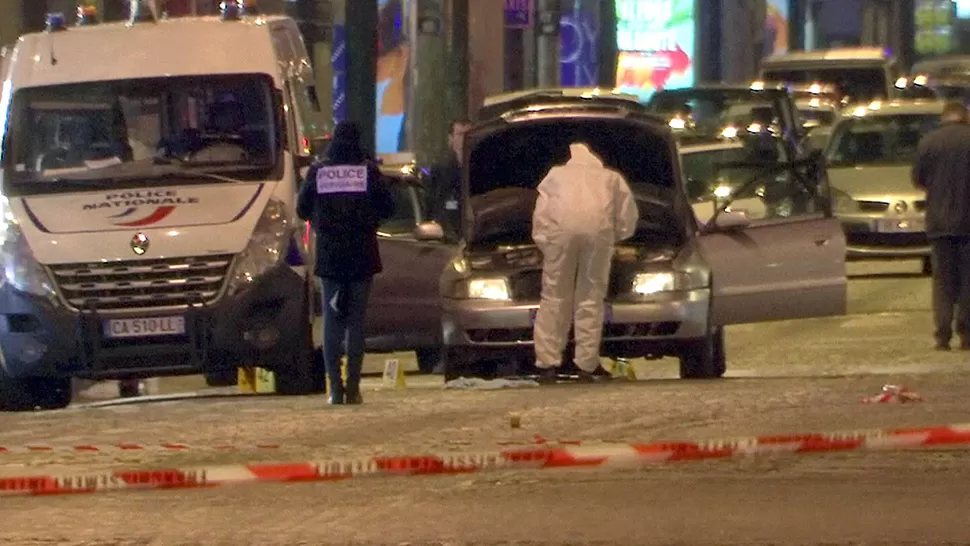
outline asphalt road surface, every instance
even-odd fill
[[[234,397],[105,406],[79,404],[64,411],[0,415],[0,446],[32,443],[87,444],[182,442],[195,445],[278,443],[281,449],[83,454],[0,454],[0,476],[55,472],[74,473],[112,468],[149,468],[444,451],[495,450],[508,443],[530,443],[535,433],[552,440],[627,441],[679,440],[969,422],[970,353],[932,351],[928,279],[919,276],[918,262],[850,265],[850,316],[738,327],[728,330],[729,377],[719,381],[676,381],[676,361],[636,362],[638,381],[492,391],[442,389],[439,377],[410,377],[406,390],[386,390],[370,382],[364,406],[332,408],[321,398]],[[494,473],[441,478],[407,478],[323,484],[241,486],[208,490],[124,492],[86,496],[0,498],[0,544],[155,545],[483,544],[970,544],[970,456],[961,450],[896,453],[863,453],[751,459],[659,466],[638,471],[601,470]],[[860,403],[887,383],[905,384],[925,397],[922,404],[893,405]],[[162,391],[195,390],[203,386],[197,377],[161,381]],[[521,429],[509,427],[512,413],[521,417]],[[377,355],[370,364],[379,368],[386,356]]]

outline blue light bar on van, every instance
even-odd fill
[[[65,17],[63,13],[59,12],[54,13],[48,13],[46,19],[46,30],[49,32],[55,32],[67,30]]]

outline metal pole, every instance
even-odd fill
[[[615,0],[599,0],[599,47],[597,52],[599,73],[598,82],[599,86],[613,88],[616,84],[616,77],[618,58],[616,5]]]
[[[536,79],[538,88],[558,88],[560,83],[560,26],[561,12],[559,0],[538,0],[537,5],[535,36],[536,35]]]
[[[470,65],[469,42],[469,0],[452,0],[451,7],[451,39],[450,43],[451,73],[452,79],[449,87],[451,94],[452,118],[467,117],[469,113],[469,69]]]
[[[415,153],[418,162],[427,164],[437,161],[445,153],[445,149],[449,109],[442,102],[442,98],[448,96],[447,89],[450,79],[447,61],[447,45],[443,27],[445,10],[443,0],[416,0],[416,35],[413,39],[415,52],[414,67],[411,76],[411,89],[414,96],[414,111],[407,113],[412,119],[411,127],[413,139],[409,142],[411,151]]]
[[[347,70],[346,79],[347,101],[347,120],[357,123],[361,130],[363,148],[371,153],[375,152],[376,130],[376,88],[378,0],[353,0],[346,2],[344,16],[345,23]]]

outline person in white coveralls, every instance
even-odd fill
[[[556,382],[566,346],[570,326],[574,325],[575,345],[575,360],[581,381],[592,382],[600,365],[600,349],[606,299],[615,244],[634,235],[639,218],[639,211],[634,197],[624,176],[609,167],[581,141],[569,145],[570,159],[564,164],[553,167],[538,186],[538,195],[533,215],[532,236],[543,255],[543,267],[541,299],[534,326],[534,342],[540,383]]]

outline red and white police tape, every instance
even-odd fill
[[[0,446],[0,455],[7,454],[26,454],[59,453],[65,452],[86,454],[95,453],[141,452],[148,451],[179,452],[190,451],[223,451],[246,450],[277,450],[282,448],[279,444],[256,444],[245,446],[225,445],[200,446],[178,443],[164,443],[150,444],[128,443],[119,443],[115,444],[91,445],[54,445],[28,444],[17,446]]]
[[[479,453],[379,457],[311,462],[242,464],[181,469],[113,471],[78,475],[40,475],[0,478],[0,495],[47,495],[91,493],[122,490],[205,488],[244,483],[337,481],[351,478],[459,474],[501,470],[575,468],[635,468],[658,464],[771,454],[813,454],[831,452],[886,450],[904,450],[935,447],[970,447],[970,423],[932,427],[753,437],[697,442],[666,442],[642,444],[552,445]]]

